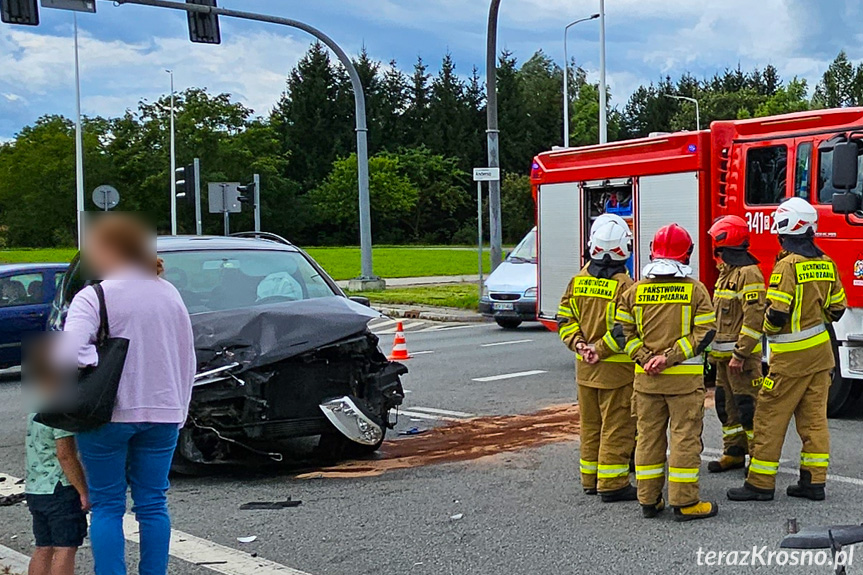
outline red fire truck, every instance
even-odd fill
[[[545,152],[534,159],[531,176],[537,208],[538,233],[539,319],[552,329],[560,298],[570,278],[581,268],[591,222],[602,213],[616,213],[629,221],[634,233],[634,255],[630,267],[636,279],[649,259],[651,238],[659,227],[675,221],[690,231],[697,245],[691,261],[695,276],[712,288],[717,274],[707,230],[718,216],[736,214],[747,220],[752,236],[752,249],[768,278],[779,247],[772,215],[782,199],[797,196],[809,200],[819,212],[818,245],[836,262],[848,296],[849,310],[833,328],[837,366],[828,402],[831,416],[848,409],[863,392],[863,226],[863,215],[860,211],[863,194],[863,108],[815,111],[755,119],[713,122],[709,130],[653,135],[647,138]],[[834,169],[838,180],[856,179],[856,186],[834,187]]]

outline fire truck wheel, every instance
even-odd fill
[[[501,318],[495,320],[500,327],[504,329],[516,329],[521,325],[522,321],[517,319],[505,319]]]

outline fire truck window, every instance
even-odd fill
[[[778,205],[785,196],[787,175],[787,159],[788,151],[785,145],[751,148],[747,154],[746,191],[746,203],[750,205]]]
[[[811,175],[811,158],[812,144],[809,142],[798,144],[796,155],[795,188],[794,187],[795,196],[808,200],[810,199]]]
[[[822,204],[831,204],[834,193],[841,193],[845,190],[839,190],[834,187],[832,181],[833,148],[821,150],[819,154],[819,166],[818,201]],[[852,191],[859,195],[863,195],[863,155],[858,156],[858,180],[856,188]]]

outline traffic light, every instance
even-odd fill
[[[245,204],[254,203],[255,189],[256,187],[254,183],[251,184],[238,186],[237,190],[238,192],[238,201]]]
[[[190,40],[195,43],[216,44],[221,44],[221,39],[218,15],[194,12],[187,12]],[[186,0],[187,4],[203,5],[204,6],[217,7],[217,0]]]
[[[37,26],[39,23],[39,17],[38,0],[0,0],[0,20],[5,23]]]
[[[195,200],[195,191],[197,184],[195,180],[195,172],[193,163],[183,167],[177,168],[175,174],[175,191],[176,197],[185,199],[188,203],[193,204]]]

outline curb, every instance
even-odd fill
[[[397,308],[383,307],[373,306],[373,309],[385,315],[393,318],[408,319],[420,319],[432,321],[447,322],[472,323],[481,323],[490,321],[478,313],[465,312],[463,313],[448,313],[443,310],[439,311],[423,309]]]
[[[23,575],[28,572],[29,562],[29,557],[5,546],[0,545],[0,571],[4,568],[9,568],[14,575]]]

